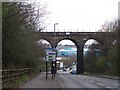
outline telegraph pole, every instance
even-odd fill
[[[56,72],[57,68],[56,65],[57,67],[56,62],[56,57],[54,62],[53,60],[52,63],[52,80],[53,78],[53,74],[54,76],[55,77]],[[55,38],[55,28],[56,30],[55,26],[59,24],[57,23],[55,23],[54,26],[54,40]],[[55,48],[55,47],[54,46],[54,48]]]

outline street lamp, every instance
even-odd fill
[[[56,30],[55,26],[59,24],[60,23],[55,23],[54,26],[54,34],[55,32],[55,28]]]

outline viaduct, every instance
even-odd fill
[[[74,44],[75,42],[75,44],[77,48],[77,74],[83,74],[84,72],[84,67],[83,54],[83,50],[85,42],[90,39],[93,39],[100,43],[100,44],[102,48],[102,44],[103,46],[105,41],[106,42],[108,40],[116,40],[114,39],[115,35],[112,34],[114,33],[108,32],[109,33],[103,32],[37,32],[35,33],[39,35],[39,39],[43,39],[49,42],[53,48],[56,48],[58,43],[62,40],[69,39],[67,40],[71,40]]]

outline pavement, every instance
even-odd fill
[[[48,74],[48,77],[46,81],[46,74],[45,73],[41,73],[34,78],[27,82],[22,86],[19,88],[61,88],[61,87],[57,78],[57,76],[52,79],[52,74]]]

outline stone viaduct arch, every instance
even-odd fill
[[[39,35],[39,39],[43,39],[48,41],[54,49],[55,47],[56,49],[57,44],[62,40],[67,39],[73,41],[73,44],[74,42],[77,48],[77,73],[79,74],[83,74],[84,72],[84,67],[83,54],[83,50],[85,42],[90,39],[93,39],[99,42],[101,45],[102,46],[106,40],[106,39],[110,39],[111,37],[111,40],[114,36],[113,37],[111,33],[107,33],[107,34],[104,32],[37,32],[35,33]],[[104,41],[100,36],[101,36],[105,37]]]

